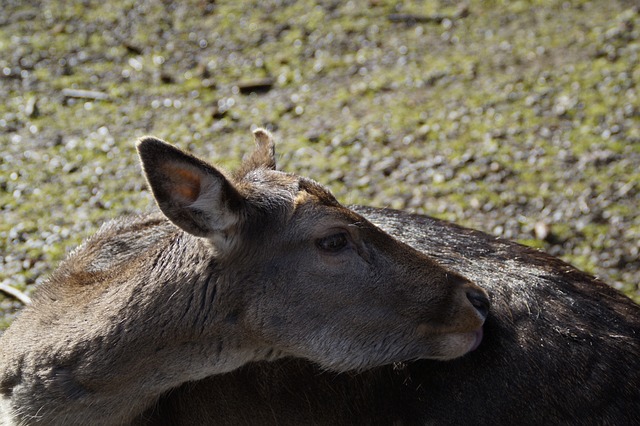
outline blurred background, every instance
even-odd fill
[[[313,178],[329,187],[344,204],[358,203],[428,214],[542,249],[598,277],[640,301],[640,11],[636,1],[411,1],[387,0],[351,1],[77,0],[1,0],[0,11],[0,282],[29,294],[71,249],[109,218],[154,208],[138,164],[133,142],[142,135],[153,134],[226,168],[234,168],[253,145],[250,131],[258,125],[271,129],[278,141],[279,168]],[[0,330],[6,327],[22,303],[0,292]]]

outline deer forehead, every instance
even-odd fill
[[[248,172],[238,184],[244,191],[248,198],[254,201],[263,202],[272,205],[283,203],[289,206],[291,213],[304,205],[316,205],[339,206],[338,202],[328,189],[313,180],[301,177],[293,174],[279,171],[260,168]]]
[[[270,199],[268,198],[280,199],[292,203],[295,196],[299,190],[299,178],[294,175],[278,171],[261,168],[250,171],[246,174],[240,182],[237,182],[238,187],[245,192],[248,197]]]

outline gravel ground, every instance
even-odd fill
[[[640,301],[640,92],[640,10],[634,1],[471,1],[465,4],[449,1],[212,1],[66,1],[4,0],[0,6],[0,193],[0,282],[29,294],[67,253],[108,218],[153,207],[134,154],[133,141],[142,134],[154,134],[226,167],[234,167],[251,146],[250,129],[256,125],[271,128],[279,141],[279,167],[311,177],[329,186],[342,202],[394,207],[434,215],[545,250],[589,272]],[[6,327],[21,304],[0,294],[0,329]]]

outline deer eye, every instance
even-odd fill
[[[349,240],[346,232],[339,232],[316,240],[316,244],[318,248],[324,251],[331,253],[336,253],[344,249],[349,244]]]

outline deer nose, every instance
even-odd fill
[[[466,291],[466,296],[470,302],[482,317],[485,320],[487,316],[489,311],[490,304],[489,300],[484,292],[478,289],[472,288],[468,288]]]

